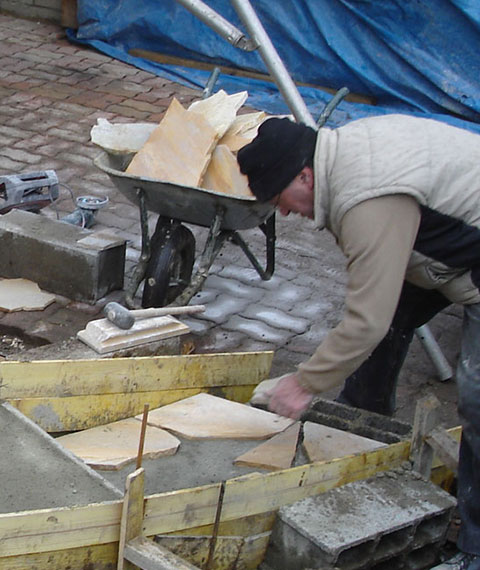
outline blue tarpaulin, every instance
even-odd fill
[[[375,101],[375,105],[342,101],[327,124],[334,126],[365,116],[397,112],[436,118],[480,133],[480,2],[476,0],[278,0],[250,0],[254,9],[293,79],[304,85],[298,88],[313,117],[317,118],[332,95],[316,86],[337,90],[345,86],[353,93],[363,95]],[[181,83],[201,89],[206,85],[210,72],[184,67],[162,64],[132,56],[129,50],[138,49],[229,67],[266,73],[266,68],[258,52],[246,52],[234,47],[181,5],[173,0],[78,0],[78,30],[68,30],[72,40],[86,43],[111,56]],[[214,87],[231,93],[247,90],[249,94],[247,104],[273,114],[290,113],[274,82],[222,74]],[[244,29],[229,0],[205,0],[206,4],[239,28]]]

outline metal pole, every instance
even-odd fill
[[[200,0],[176,0],[192,13],[222,37],[234,46],[246,51],[253,51],[258,47],[251,39],[247,38],[243,32],[234,26],[210,7]]]
[[[262,25],[253,8],[248,0],[230,0],[248,32],[249,35],[258,46],[258,50],[271,75],[278,87],[289,108],[290,108],[296,120],[316,129],[316,123],[299,93],[295,84],[289,74],[265,30]]]
[[[453,377],[453,372],[448,362],[444,356],[439,346],[429,328],[428,325],[422,325],[415,330],[416,334],[435,367],[440,381],[445,381]]]

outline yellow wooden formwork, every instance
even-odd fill
[[[372,451],[336,459],[328,462],[319,462],[266,474],[254,474],[226,481],[222,512],[218,554],[223,563],[213,567],[223,570],[256,568],[265,551],[273,521],[272,512],[303,498],[321,493],[338,486],[398,467],[409,458],[410,442],[405,441]],[[79,507],[51,509],[0,515],[0,570],[47,568],[46,564],[53,568],[104,570],[112,568],[117,556],[122,504],[121,500]],[[145,514],[143,531],[146,536],[173,534],[191,537],[209,531],[215,519],[220,483],[200,487],[152,495],[145,498]],[[209,541],[204,540],[202,552],[196,552],[197,558],[205,559]],[[257,526],[246,523],[249,517],[253,517]],[[182,540],[182,548],[179,552],[185,553],[186,540]],[[458,437],[459,429],[455,428],[449,432]],[[442,472],[442,466],[437,463],[437,471]]]
[[[25,363],[5,362],[0,364],[0,395],[47,429],[58,431],[88,427],[141,413],[144,404],[161,405],[201,391],[208,391],[240,401],[248,400],[254,386],[268,375],[273,353],[228,354],[80,361],[36,362]],[[221,513],[221,519],[212,570],[247,570],[256,568],[264,556],[276,511],[281,507],[341,485],[398,467],[409,458],[410,442],[404,441],[373,451],[264,474],[253,474],[226,481]],[[76,570],[110,570],[116,567],[122,508],[122,500],[82,506],[0,514],[0,570],[32,570],[48,568]],[[215,484],[152,495],[145,498],[143,533],[147,536],[157,536],[161,543],[200,567],[206,560],[217,509],[221,482]],[[437,459],[432,477],[438,484],[449,475]],[[461,429],[455,428],[449,432],[458,439]]]
[[[147,403],[151,409],[203,392],[207,392],[240,402],[247,402],[255,386],[268,376],[274,352],[239,353],[79,360],[16,362],[0,362],[0,398],[9,402],[48,432],[57,432],[81,430],[140,414]]]

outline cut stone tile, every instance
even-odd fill
[[[295,455],[299,431],[301,423],[297,422],[289,427],[283,432],[273,437],[266,442],[245,453],[234,460],[234,464],[273,470],[278,470],[290,468]]]
[[[214,151],[206,172],[201,184],[202,188],[208,189],[236,196],[247,197],[254,198],[248,184],[248,178],[240,172],[239,166],[235,157],[226,145],[217,145]]]
[[[259,125],[266,119],[266,114],[263,112],[258,112],[254,113],[250,113],[237,116],[218,144],[221,145],[225,145],[233,152],[235,152],[253,140],[257,133]]]
[[[311,462],[318,461],[326,461],[360,452],[368,451],[388,446],[387,444],[340,430],[323,425],[311,422],[305,422],[304,427],[304,435],[303,446],[308,457]]]
[[[90,132],[92,142],[111,153],[125,154],[132,152],[138,152],[147,141],[152,132],[158,125],[151,123],[121,123],[113,124],[104,118],[97,118],[97,124],[93,126]]]
[[[281,432],[294,423],[294,420],[238,403],[204,393],[196,395],[162,407],[150,412],[148,419],[149,424],[169,430],[181,436],[192,439],[234,438],[239,439],[265,439]],[[141,415],[136,417],[141,420]]]
[[[198,186],[206,170],[218,138],[217,132],[203,115],[185,110],[179,102],[174,98],[161,122],[152,133],[145,144],[133,158],[126,171],[130,175],[151,178],[192,187]]]
[[[92,467],[101,470],[116,470],[136,460],[139,444],[142,423],[133,417],[119,421],[59,437],[55,440]],[[155,458],[175,454],[180,444],[177,438],[165,430],[147,426],[145,437],[143,458]]]
[[[219,139],[223,136],[235,120],[237,111],[245,102],[248,96],[246,91],[241,92],[231,95],[227,95],[225,91],[221,90],[206,99],[193,102],[189,107],[188,111],[200,114],[206,119],[215,130]]]
[[[55,301],[55,295],[44,292],[39,288],[37,284],[30,280],[18,278],[20,279],[4,279],[0,280],[0,310],[10,312],[23,310],[30,311],[42,310]]]

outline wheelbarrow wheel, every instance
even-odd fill
[[[151,257],[146,270],[142,302],[143,308],[154,307],[161,307],[169,304],[183,291],[190,282],[192,274],[195,254],[195,239],[191,231],[181,224],[162,223],[161,220],[152,239],[152,250]]]

